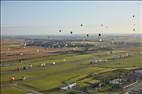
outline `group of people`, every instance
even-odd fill
[[[27,65],[29,66],[24,66],[20,67],[18,64],[16,69],[17,71],[30,69],[34,66],[31,64]],[[41,67],[45,67],[46,65],[46,63],[41,63],[40,65]],[[52,62],[53,65],[57,64],[55,63],[57,62]],[[66,61],[66,59],[63,60]]]
[[[18,71],[22,70],[31,69],[32,68],[32,64],[30,64],[27,66],[19,67],[18,65],[16,70]]]

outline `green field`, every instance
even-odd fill
[[[36,58],[38,59],[24,60],[21,64],[17,61],[7,62],[1,62],[6,64],[10,64],[12,63],[13,64],[9,66],[5,66],[1,67],[1,83],[2,87],[1,94],[25,94],[32,91],[39,92],[45,94],[65,94],[70,92],[62,92],[60,91],[60,87],[61,87],[68,83],[72,83],[74,82],[78,83],[80,88],[84,88],[89,86],[91,84],[97,83],[101,80],[98,80],[88,75],[95,73],[97,74],[109,72],[119,69],[125,69],[129,70],[137,68],[142,68],[142,55],[138,54],[139,53],[134,54],[129,57],[115,60],[108,60],[107,62],[94,64],[90,64],[90,60],[95,58],[100,59],[108,59],[116,57],[121,54],[125,53],[125,51],[121,50],[123,51],[116,51],[112,54],[106,54],[106,52],[99,52],[88,54],[74,54],[58,55],[46,57]],[[31,64],[34,66],[30,69],[18,71],[15,71],[17,65],[21,67],[24,66],[29,66],[27,65]],[[107,91],[99,92],[91,90],[90,89],[90,94],[118,94],[118,92],[111,93]],[[11,76],[15,76],[16,80],[14,81],[10,81],[10,77],[13,77]],[[46,67],[41,67],[40,64],[42,63],[46,63]],[[18,80],[22,78],[22,76],[24,76],[28,79],[24,80]],[[54,64],[53,66],[52,62],[56,62],[55,66]],[[66,61],[63,60],[66,59]]]

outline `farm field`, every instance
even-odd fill
[[[95,90],[97,89],[92,89],[92,85],[99,83],[102,83],[103,79],[110,79],[118,77],[119,72],[117,74],[117,71],[121,70],[125,72],[123,73],[130,71],[140,69],[142,68],[142,60],[141,47],[131,47],[127,48],[123,47],[124,48],[119,48],[115,47],[115,48],[111,54],[110,54],[108,50],[95,50],[90,52],[82,53],[70,50],[67,51],[72,53],[65,53],[47,54],[43,56],[36,57],[33,57],[29,59],[23,58],[19,61],[19,59],[9,60],[5,61],[7,60],[1,62],[1,94],[26,94],[30,93],[35,94],[73,94],[80,94],[81,92],[85,92],[88,87],[90,89],[86,92],[89,92],[89,94],[120,94],[119,90],[108,91],[111,89],[111,85],[107,85],[101,89]],[[61,87],[63,87],[71,83],[77,83],[77,87],[71,90],[64,90],[66,91],[61,90]],[[9,52],[13,55],[15,51],[17,49],[21,49],[22,46],[15,47],[11,46],[7,48],[14,49],[16,49]],[[90,61],[95,60],[93,59],[101,61],[98,63],[90,63]],[[32,49],[32,45],[29,47],[23,49]],[[27,50],[23,50],[22,49],[23,53],[27,53]],[[52,48],[55,52],[59,52],[56,49]],[[39,53],[42,54],[46,52],[42,51]],[[12,77],[16,78],[13,80],[11,80],[11,76]],[[113,75],[114,71],[116,71],[116,75]],[[40,50],[45,48],[43,48],[41,46]],[[129,52],[129,56],[124,56],[128,54]],[[95,74],[96,76],[91,76]],[[34,47],[33,47],[34,50],[36,48]],[[2,47],[6,47],[8,46],[4,46]],[[106,75],[110,75],[109,77]],[[24,81],[23,77],[25,77]],[[64,49],[59,48],[62,50]],[[29,66],[32,65],[32,67]],[[69,48],[72,49],[74,48]],[[7,51],[6,49],[5,52]],[[102,60],[107,60],[105,61]]]
[[[1,27],[0,54],[0,94],[142,94],[142,23],[141,14],[142,6],[142,0],[137,0],[132,2],[128,0],[115,2],[110,0],[105,1],[101,0],[77,0],[69,1],[63,0],[59,1],[55,0],[40,0],[36,1],[16,0],[1,0]]]

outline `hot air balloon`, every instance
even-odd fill
[[[135,31],[135,28],[133,28],[133,31]]]
[[[101,33],[99,33],[98,36],[99,42],[102,42],[103,40],[101,37]]]
[[[71,35],[73,32],[70,32]]]
[[[99,35],[100,36],[101,36],[100,32]]]
[[[133,31],[137,31],[135,29],[135,23],[133,23]],[[135,20],[134,17],[135,19],[135,15],[131,16],[133,17],[133,20]]]
[[[99,38],[99,42],[102,42],[104,40],[101,38]]]
[[[88,34],[85,36],[89,37],[89,34]]]
[[[61,30],[58,31],[61,32]]]
[[[83,25],[84,24],[80,24],[81,28]]]
[[[103,24],[101,24],[101,27],[103,27]]]

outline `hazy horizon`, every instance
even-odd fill
[[[100,33],[105,34],[141,34],[142,21],[141,17],[142,7],[142,2],[140,1],[1,1],[1,35],[7,36],[22,35],[70,35],[71,30],[73,33],[73,35],[88,34],[96,34]],[[135,27],[136,31],[131,30]],[[84,24],[81,28],[80,24]],[[61,28],[62,32],[58,32]],[[134,18],[131,16],[135,15],[135,17]],[[101,24],[103,24],[103,27],[101,27]],[[135,26],[132,25],[135,24]]]

